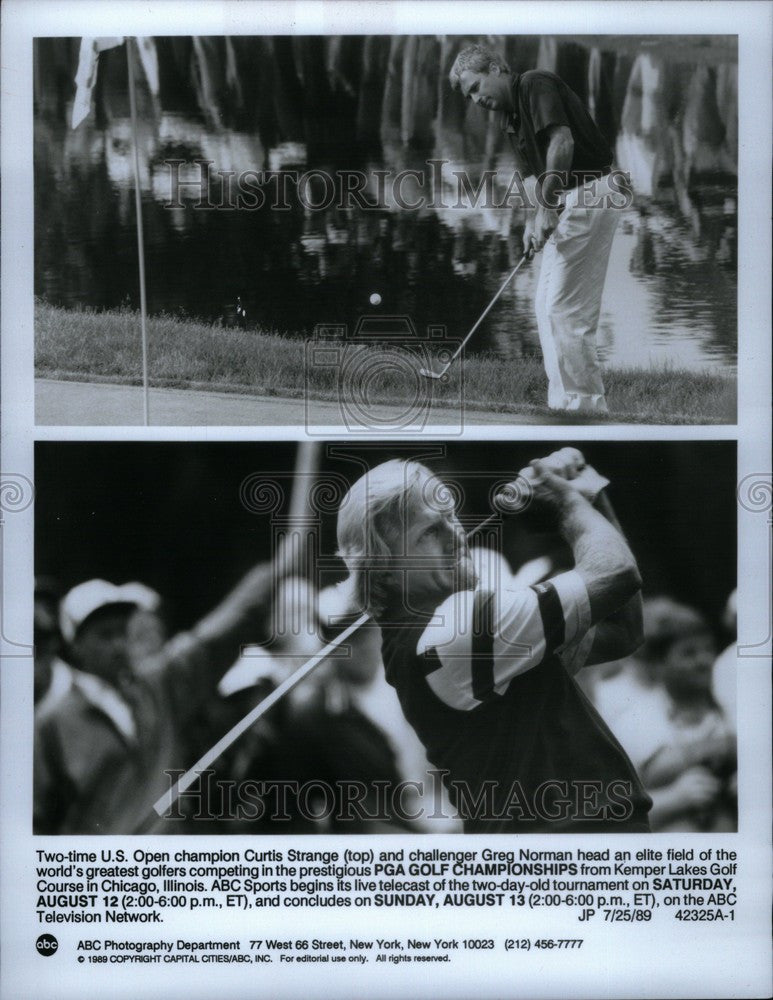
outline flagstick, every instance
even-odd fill
[[[144,425],[149,426],[148,344],[147,340],[146,317],[147,313],[145,275],[144,246],[138,143],[138,135],[135,84],[131,47],[132,38],[126,37],[126,48],[128,71],[128,81],[133,141],[133,152],[138,253],[140,294],[142,356],[143,400]]]

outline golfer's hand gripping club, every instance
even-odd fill
[[[524,231],[523,240],[524,255],[531,261],[536,253],[542,250],[546,243],[557,227],[559,222],[560,211],[546,206],[540,206],[532,217],[528,220]]]
[[[493,503],[496,509],[502,513],[511,514],[523,512],[542,491],[537,492],[537,487],[542,485],[541,480],[545,473],[566,481],[569,487],[579,493],[593,503],[599,494],[610,482],[586,463],[583,454],[577,449],[567,447],[554,452],[542,459],[536,460],[520,471],[517,477],[495,496]]]

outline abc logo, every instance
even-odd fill
[[[36,949],[39,955],[44,956],[50,956],[56,953],[58,949],[58,941],[56,937],[50,934],[44,933],[39,936],[36,941]]]

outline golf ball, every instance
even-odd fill
[[[370,304],[376,306],[380,304],[382,300],[380,294],[375,292],[370,295]]]

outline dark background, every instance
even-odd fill
[[[247,476],[277,474],[289,493],[297,446],[289,442],[227,442],[207,443],[37,442],[36,447],[36,575],[53,575],[63,589],[97,575],[117,583],[138,579],[157,589],[166,600],[173,628],[188,626],[209,609],[252,564],[270,556],[271,514],[250,511],[240,500],[240,487]],[[608,442],[580,445],[587,460],[613,481],[609,493],[639,563],[647,594],[666,593],[697,606],[716,620],[736,582],[736,447],[734,442]],[[563,443],[482,442],[458,443],[407,442],[403,444],[339,444],[353,459],[332,458],[323,444],[322,470],[342,474],[349,484],[363,472],[362,461],[372,466],[391,457],[414,455],[439,473],[460,474],[466,497],[460,511],[467,526],[488,516],[488,492],[494,480],[516,472],[534,458],[561,447]],[[515,569],[530,553],[518,519],[505,536],[505,550]],[[327,512],[322,521],[321,551],[330,556],[335,550],[335,515]],[[286,500],[277,513],[288,513]]]

